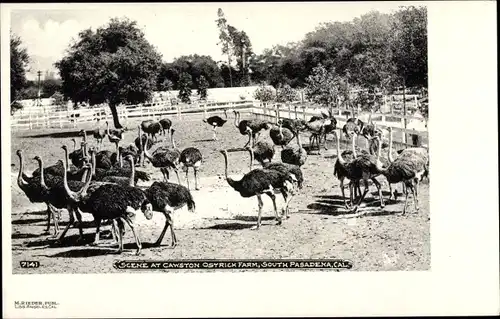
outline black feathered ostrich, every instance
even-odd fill
[[[41,170],[40,180],[40,184],[42,191],[42,195],[46,203],[58,209],[66,209],[71,216],[75,207],[70,198],[65,193],[63,189],[65,180],[69,188],[73,191],[78,191],[83,187],[85,183],[80,181],[67,181],[67,177],[66,170],[63,176],[45,175],[43,168],[43,161],[41,157],[35,156],[34,158],[38,163]],[[55,239],[59,232],[58,221],[54,215],[55,232],[54,235],[51,239]],[[90,165],[88,163],[82,168],[87,171],[90,169]],[[82,231],[78,240],[82,240],[83,236]],[[65,166],[63,160],[60,165]]]
[[[283,121],[279,120],[278,112],[276,112],[275,121],[276,124],[270,129],[269,134],[270,137],[274,144],[275,145],[281,146],[283,149],[294,137],[294,132],[287,128],[283,127]]]
[[[295,165],[300,166],[304,165],[307,159],[307,152],[302,146],[300,140],[300,134],[299,132],[295,132],[295,136],[297,141],[297,147],[295,147],[289,146],[281,151],[281,158],[282,162]]]
[[[149,136],[150,136],[153,141],[157,142],[157,137],[156,135],[160,133],[163,129],[162,125],[158,122],[154,120],[146,120],[141,123],[141,127],[143,132],[144,132]]]
[[[133,218],[138,211],[142,211],[147,219],[152,219],[152,205],[148,200],[144,191],[135,187],[112,184],[102,185],[94,191],[88,196],[85,196],[86,189],[90,183],[90,178],[80,192],[71,192],[66,183],[64,184],[66,193],[77,205],[81,211],[92,214],[96,223],[96,230],[95,239],[93,243],[96,246],[99,242],[99,231],[102,220],[112,220],[114,226],[119,230],[115,232],[118,237],[118,253],[122,253],[123,248],[124,223],[128,224],[132,231],[137,245],[136,255],[139,255],[142,247],[138,232],[134,226]]]
[[[108,138],[108,139],[111,143],[116,144],[120,142],[123,138],[123,134],[125,131],[125,129],[124,128],[118,129],[109,129],[109,124],[106,120],[105,125],[106,123],[106,131]]]
[[[293,192],[294,184],[297,183],[297,179],[293,174],[280,172],[282,171],[263,169],[254,169],[247,173],[239,180],[234,180],[228,176],[228,168],[227,151],[224,150],[219,151],[223,154],[225,162],[225,176],[227,183],[243,197],[246,198],[257,196],[259,209],[257,223],[252,229],[259,229],[261,224],[261,217],[263,204],[262,195],[268,195],[272,201],[276,219],[279,225],[282,223],[282,219],[277,210],[275,191],[286,192]]]
[[[267,170],[273,170],[286,175],[291,175],[297,181],[297,185],[298,189],[302,189],[303,185],[303,174],[299,166],[291,164],[276,162],[265,162],[267,163],[262,163],[262,167]],[[285,201],[284,214],[285,219],[289,219],[289,205],[292,199],[295,194],[295,189],[291,189],[283,190],[282,188],[281,193]],[[250,153],[250,171],[252,170],[253,166],[254,153],[252,147],[245,147]]]
[[[344,160],[340,151],[340,147],[339,136],[337,136],[337,156],[339,165],[346,171],[346,177],[350,179],[350,192],[352,197],[353,193],[353,189],[358,181],[363,180],[365,188],[363,193],[358,201],[352,210],[353,212],[357,211],[360,204],[368,192],[368,180],[371,179],[376,186],[379,192],[380,204],[382,208],[385,206],[383,200],[380,183],[374,177],[380,174],[375,163],[366,156],[358,156],[357,158],[355,153],[352,161],[348,162]],[[354,144],[354,139],[352,139],[352,143]],[[341,132],[338,133],[340,136]]]
[[[256,142],[262,130],[266,130],[271,128],[273,126],[268,121],[256,119],[252,120],[242,120],[238,122],[241,116],[239,112],[233,110],[235,117],[235,121],[234,123],[242,135],[247,135],[247,126],[252,130],[252,137],[254,142]],[[244,147],[248,146],[250,142],[250,138],[244,146]]]
[[[194,168],[193,169],[195,181],[195,190],[199,190],[198,181],[198,172],[201,166],[203,159],[202,154],[199,149],[192,147],[188,147],[182,151],[179,158],[179,162],[183,171],[185,171],[186,175],[186,180],[188,191],[190,188],[189,183],[188,172],[190,167]]]
[[[219,116],[215,115],[205,119],[202,121],[212,126],[213,128],[213,140],[217,140],[217,138],[216,131],[217,127],[222,127],[227,121],[227,112],[225,108],[224,111],[225,119],[224,119]]]
[[[189,190],[185,186],[167,182],[154,182],[150,187],[145,190],[145,194],[152,206],[152,210],[163,213],[165,217],[165,225],[158,239],[154,244],[156,246],[160,246],[168,227],[170,226],[172,242],[171,247],[174,248],[177,244],[177,239],[174,230],[173,212],[187,205],[188,210],[195,213],[195,203]],[[146,218],[151,219],[151,216],[146,215]]]
[[[168,118],[163,118],[165,119],[161,119],[159,122],[162,128],[162,133],[165,137],[166,136],[166,132],[169,132],[169,135],[172,127],[172,121]]]
[[[41,175],[29,177],[24,174],[24,165],[23,154],[21,150],[17,150],[16,153],[19,158],[20,164],[18,176],[17,183],[19,187],[25,194],[32,203],[45,203],[47,206],[47,227],[44,232],[44,234],[50,233],[50,222],[51,216],[54,216],[54,221],[56,217],[53,214],[55,213],[56,209],[49,204],[46,200],[42,187],[40,183]],[[55,234],[58,231],[55,226]]]
[[[153,142],[150,138],[149,140],[147,135],[142,133],[142,128],[140,124],[138,127],[138,136],[134,141],[135,145],[137,148],[140,155],[139,164],[143,166],[144,167],[145,166],[144,161],[144,150],[148,150],[152,148],[153,144]],[[170,128],[169,131],[170,133]]]

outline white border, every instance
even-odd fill
[[[8,318],[102,317],[273,316],[349,316],[398,315],[474,315],[499,314],[499,267],[497,133],[497,107],[496,2],[489,1],[428,2],[429,68],[430,119],[431,179],[430,191],[432,270],[425,272],[357,272],[181,273],[86,275],[12,275],[10,241],[10,187],[2,187],[3,249],[3,315]],[[9,39],[10,7],[31,7],[35,5],[1,5],[2,161],[2,184],[10,186],[9,65]],[[14,310],[14,300],[53,300],[61,303],[56,310]],[[47,4],[42,7],[79,7],[87,4]]]

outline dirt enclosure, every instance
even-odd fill
[[[131,230],[126,228],[124,252],[120,255],[113,254],[116,246],[111,239],[103,239],[99,247],[91,246],[95,230],[91,215],[83,214],[85,243],[77,243],[78,229],[71,228],[60,246],[51,245],[44,233],[46,222],[45,204],[32,204],[16,184],[19,162],[15,154],[16,149],[23,149],[25,156],[25,172],[29,175],[36,167],[34,155],[42,156],[46,165],[52,165],[64,155],[61,145],[65,144],[72,148],[71,138],[76,136],[79,128],[74,129],[14,132],[11,140],[12,198],[12,252],[14,273],[97,273],[120,272],[111,265],[116,260],[230,259],[278,259],[296,258],[305,259],[341,258],[353,261],[353,270],[426,270],[430,268],[430,238],[429,191],[427,179],[421,185],[419,194],[420,212],[415,212],[412,198],[409,199],[409,211],[405,216],[401,215],[404,197],[389,202],[387,181],[381,176],[377,178],[383,185],[386,207],[380,209],[376,188],[372,186],[360,210],[364,214],[356,218],[344,209],[338,180],[332,175],[336,158],[334,140],[329,136],[328,150],[322,150],[321,155],[314,151],[309,156],[303,168],[305,179],[304,187],[290,204],[292,216],[281,225],[276,225],[270,199],[264,197],[263,226],[258,230],[251,230],[257,219],[257,198],[244,199],[228,185],[223,177],[224,161],[218,149],[243,147],[248,138],[240,134],[230,119],[218,132],[219,141],[212,141],[212,129],[199,118],[173,119],[173,126],[176,130],[175,139],[178,148],[199,147],[204,159],[200,176],[200,190],[192,192],[196,205],[196,213],[190,213],[184,208],[174,214],[178,247],[170,250],[170,232],[167,233],[160,248],[150,246],[160,234],[164,221],[162,213],[155,213],[153,219],[148,222],[140,213],[135,217],[143,247],[141,255],[135,256],[135,242]],[[248,152],[230,152],[229,157],[229,175],[237,178],[248,171],[249,156]],[[138,121],[125,123],[129,129],[121,145],[126,146],[136,138]],[[162,180],[162,173],[147,162],[145,168],[139,168],[152,174],[152,181],[138,184],[145,187],[156,180]],[[37,260],[41,266],[37,269],[22,269],[19,262],[24,260]],[[114,151],[114,145],[105,139],[103,148]],[[66,211],[62,216],[61,226],[66,226],[68,217]],[[261,138],[271,141],[268,132],[263,132]],[[283,203],[282,196],[277,196],[279,210]],[[194,188],[194,178],[190,170],[190,186]],[[274,161],[281,160],[278,147]],[[181,182],[186,185],[184,173],[180,172]],[[308,134],[303,134],[303,144],[308,141]],[[365,141],[361,137],[359,146],[365,147]],[[175,174],[171,174],[171,181],[176,182]],[[163,136],[155,147],[163,144]],[[96,142],[89,136],[90,145]]]

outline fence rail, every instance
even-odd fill
[[[281,118],[300,118],[306,120],[313,116],[317,116],[328,110],[322,108],[311,108],[299,103],[281,104],[277,103],[262,103],[254,101],[235,101],[233,102],[215,102],[187,105],[172,105],[164,103],[123,106],[117,108],[118,116],[121,122],[126,125],[131,121],[153,119],[158,119],[159,117],[176,118],[180,120],[191,118],[195,115],[207,117],[213,112],[238,109],[244,112],[248,112],[259,118],[265,119],[274,122],[276,117]],[[97,121],[107,121],[112,122],[113,118],[108,106],[103,107],[89,108],[64,111],[55,110],[55,107],[47,107],[45,112],[11,115],[11,126],[13,130],[48,128],[75,128],[79,126],[91,125]],[[408,145],[405,134],[417,135],[422,140],[428,141],[428,134],[426,129],[418,130],[405,128],[404,119],[424,123],[422,118],[389,113],[377,113],[372,116],[372,121],[382,128],[392,127],[395,133],[399,132],[402,136],[402,144]],[[336,109],[334,116],[337,121],[337,126],[342,127],[346,122],[348,117],[352,116],[352,111],[348,109]]]

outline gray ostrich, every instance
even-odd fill
[[[192,147],[188,147],[182,151],[179,158],[179,162],[183,171],[185,171],[186,175],[186,180],[188,191],[190,188],[189,183],[188,172],[190,167],[194,168],[193,169],[195,181],[195,190],[199,190],[198,181],[198,172],[201,166],[203,159],[202,154],[199,149]]]
[[[227,151],[224,150],[219,151],[223,154],[225,162],[225,176],[227,183],[243,197],[246,198],[256,196],[258,200],[258,210],[259,208],[257,223],[252,229],[259,229],[261,225],[261,216],[263,204],[262,195],[266,194],[272,199],[275,215],[278,225],[282,223],[282,219],[277,210],[275,191],[286,192],[293,192],[297,180],[294,175],[275,170],[263,169],[254,169],[247,173],[239,180],[234,180],[228,176],[228,168]]]
[[[162,173],[166,182],[169,178],[169,171],[170,169],[174,170],[178,180],[178,184],[181,184],[178,172],[178,168],[180,156],[179,150],[175,147],[175,143],[173,139],[173,135],[175,131],[172,128],[171,133],[172,142],[174,148],[159,148],[154,151],[151,156],[148,151],[144,150],[144,154],[146,158],[150,161],[153,167],[159,168]]]
[[[297,147],[292,147],[290,146],[282,150],[281,154],[281,158],[282,162],[295,165],[300,166],[304,165],[307,159],[307,152],[302,146],[300,140],[300,134],[299,132],[295,132],[295,136],[297,141]]]
[[[419,211],[418,198],[418,190],[419,182],[424,174],[425,172],[425,166],[419,157],[398,157],[385,168],[380,160],[381,147],[380,149],[379,147],[377,155],[377,162],[376,167],[380,174],[384,175],[387,179],[388,183],[391,184],[403,182],[405,185],[405,202],[403,210],[403,216],[406,212],[409,192],[410,189],[413,195],[415,206],[415,210]]]
[[[275,122],[277,123],[269,130],[269,135],[274,144],[274,145],[281,146],[283,149],[294,137],[294,131],[291,130],[283,127],[283,122],[278,119],[278,115],[276,112]]]
[[[97,149],[101,149],[100,148],[102,145],[102,143],[107,134],[106,130],[100,127],[100,119],[97,119],[97,126],[98,126],[93,132],[93,137],[96,139],[97,143]]]
[[[154,244],[156,246],[160,246],[168,227],[170,226],[172,242],[171,247],[174,248],[177,244],[177,240],[174,229],[173,212],[187,205],[188,210],[195,213],[195,203],[189,190],[185,186],[167,182],[154,182],[150,187],[145,190],[146,196],[152,206],[152,210],[163,213],[165,217],[165,225],[158,239]],[[146,218],[151,219],[151,216],[146,215]]]
[[[225,119],[224,119],[219,116],[215,115],[205,119],[203,119],[203,122],[208,124],[212,126],[213,130],[213,140],[217,140],[217,138],[216,131],[217,127],[221,127],[228,121],[227,118],[227,112],[225,108],[224,111]]]
[[[269,162],[271,162],[275,154],[275,151],[273,146],[269,143],[265,141],[260,141],[254,144],[252,131],[250,127],[247,127],[247,134],[249,135],[250,145],[253,145],[252,149],[253,151],[254,157],[259,163],[263,165],[264,161],[266,160]]]

